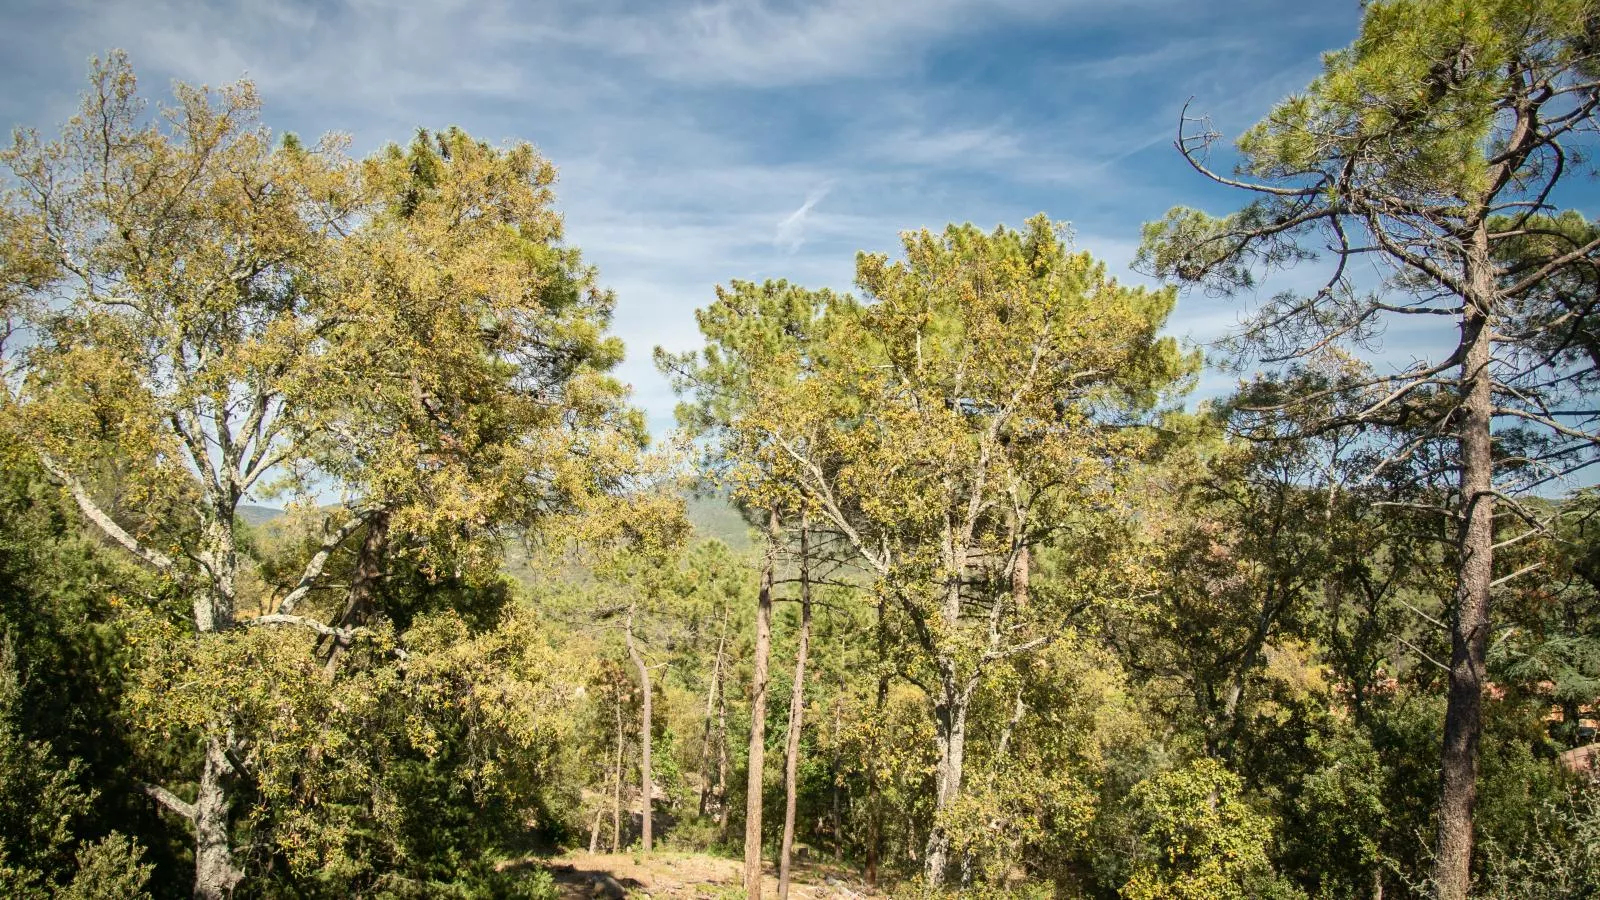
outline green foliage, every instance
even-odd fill
[[[1212,760],[1199,760],[1184,767],[1163,772],[1136,788],[1132,798],[1144,827],[1142,832],[1151,845],[1150,856],[1121,889],[1121,896],[1133,900],[1245,900],[1249,898],[1293,898],[1299,894],[1274,875],[1268,852],[1275,838],[1272,820],[1251,808],[1243,798],[1240,779]]]
[[[1600,889],[1600,788],[1593,783],[1564,797],[1549,799],[1532,810],[1519,834],[1505,842],[1491,841],[1488,846],[1488,863],[1479,894],[1489,900],[1574,900],[1595,895]]]
[[[142,848],[132,839],[114,832],[103,839],[86,846],[77,853],[77,870],[70,882],[54,895],[56,900],[138,900],[149,896],[144,889],[152,873],[152,866],[142,863]]]

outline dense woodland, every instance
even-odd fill
[[[492,146],[450,127],[358,159],[345,140],[269,132],[249,82],[147,102],[121,53],[94,63],[80,112],[56,134],[16,131],[0,211],[0,361],[0,892],[11,897],[552,897],[559,891],[541,862],[560,852],[742,856],[747,894],[786,893],[796,870],[826,862],[859,893],[1181,900],[1600,897],[1600,493],[1591,487],[1600,443],[1600,226],[1573,206],[1592,193],[1600,83],[1600,9],[1590,0],[1371,0],[1355,44],[1325,56],[1322,75],[1229,145],[1195,109],[1177,123],[1175,156],[1216,186],[1220,215],[1180,207],[1146,227],[1136,264],[1148,287],[1116,280],[1054,220],[903,233],[901,253],[858,255],[853,294],[775,280],[707,287],[698,351],[655,355],[682,398],[677,435],[654,444],[614,370],[624,349],[607,331],[615,299],[563,234],[552,163],[527,144]],[[1175,304],[1232,304],[1243,322],[1222,345],[1187,349],[1164,331]],[[1437,351],[1397,362],[1381,346],[1395,327]],[[1192,396],[1206,366],[1238,376],[1229,396]]]

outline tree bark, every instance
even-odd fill
[[[882,798],[877,772],[877,761],[879,750],[879,728],[884,720],[887,702],[889,682],[887,671],[887,636],[885,630],[885,600],[880,597],[877,607],[877,644],[879,675],[875,703],[875,718],[867,761],[867,790],[868,824],[864,866],[864,883],[870,889],[876,889],[881,855],[882,833]]]
[[[840,744],[840,737],[842,730],[842,716],[841,705],[845,687],[841,678],[832,706],[832,728],[831,732],[832,756],[830,768],[831,800],[831,828],[834,846],[833,855],[835,864],[843,860],[843,818],[841,772],[842,766],[842,754]]]
[[[623,778],[624,731],[621,696],[619,692],[615,706],[616,746],[613,786],[613,806],[611,851],[618,854],[621,849],[620,839],[621,835],[620,827],[622,806]]]
[[[642,693],[642,704],[640,728],[641,751],[640,758],[641,781],[642,849],[647,853],[652,852],[653,818],[653,793],[651,748],[652,726],[652,689],[650,676],[645,660],[636,648],[633,629],[634,613],[630,606],[625,629],[627,650],[638,671]]]
[[[779,521],[777,507],[770,509],[768,528],[768,544],[758,597],[757,625],[752,692],[751,727],[749,739],[743,881],[748,900],[760,900],[761,879],[762,811],[765,727],[771,633],[771,619],[776,560],[779,538]]]
[[[589,854],[593,855],[598,852],[601,824],[604,810],[602,806],[597,806],[592,824],[588,848]]]
[[[721,676],[726,636],[726,609],[724,609],[712,674],[708,690],[704,718],[702,747],[700,755],[701,787],[699,795],[698,814],[703,818],[708,813],[710,799],[713,793],[713,782],[711,768],[711,757],[713,726],[713,720],[716,713],[716,703],[721,686]]]
[[[809,580],[809,551],[808,522],[802,512],[800,531],[800,566],[801,618],[786,739],[785,768],[785,814],[779,864],[778,900],[788,900],[797,801],[798,767],[805,697],[804,688],[812,615],[811,592]]]
[[[1494,292],[1493,269],[1489,258],[1486,225],[1479,224],[1467,263],[1471,292],[1462,326],[1461,402],[1459,410],[1460,506],[1458,541],[1458,574],[1451,618],[1452,647],[1441,765],[1441,793],[1435,849],[1433,887],[1435,900],[1465,900],[1469,892],[1482,699],[1493,574],[1493,519],[1495,507],[1491,437],[1492,397],[1490,306]]]
[[[715,800],[718,812],[719,841],[726,845],[731,817],[727,793],[730,764],[728,743],[726,682],[726,671],[719,672],[718,697],[718,756]]]
[[[964,771],[964,756],[968,710],[970,706],[970,689],[956,689],[954,685],[947,685],[942,698],[935,709],[936,733],[940,754],[936,778],[936,792],[933,823],[926,845],[924,869],[926,883],[930,890],[936,890],[942,886],[949,867],[949,836],[941,820],[945,812],[961,794]]]
[[[345,607],[335,625],[336,628],[352,628],[366,625],[376,610],[376,598],[377,588],[383,576],[383,561],[386,553],[389,517],[386,511],[372,516],[367,525],[367,532],[358,553],[356,566]],[[340,660],[348,648],[346,642],[334,636],[328,639],[329,646],[326,650],[325,676],[331,678],[336,671]]]
[[[205,757],[198,794],[194,806],[193,826],[195,833],[195,877],[192,895],[199,900],[222,900],[231,896],[234,888],[243,877],[243,873],[234,860],[229,838],[230,802],[227,789],[231,768],[222,739],[213,737],[207,740]]]

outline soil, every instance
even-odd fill
[[[551,870],[563,900],[576,900],[667,897],[730,900],[743,897],[741,882],[742,863],[738,860],[701,854],[662,852],[650,854],[591,854],[579,852],[534,861],[540,866]],[[825,897],[852,900],[885,896],[864,888],[856,872],[826,863],[805,862],[795,865],[789,896],[795,900],[820,900]],[[776,897],[777,881],[770,864],[763,874],[763,897]]]

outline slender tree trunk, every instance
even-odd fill
[[[779,864],[778,900],[788,899],[797,802],[798,768],[805,698],[804,685],[812,616],[811,592],[809,580],[809,544],[807,519],[802,511],[800,534],[800,563],[801,619],[786,740],[785,767],[785,814]]]
[[[773,507],[770,512],[768,528],[768,545],[758,598],[757,621],[748,760],[743,882],[748,900],[760,900],[761,877],[762,821],[765,725],[771,633],[771,619],[776,560],[779,538],[779,522],[777,508]]]
[[[713,722],[716,711],[716,703],[721,684],[721,677],[726,635],[726,610],[724,610],[711,679],[708,689],[704,720],[702,746],[700,757],[701,788],[699,796],[698,813],[703,818],[707,813],[712,792],[711,753],[712,746]]]
[[[867,785],[868,831],[865,851],[864,882],[869,889],[877,888],[882,842],[882,806],[881,789],[877,773],[877,760],[879,752],[879,731],[875,727],[871,733],[867,763]],[[880,598],[877,607],[877,645],[879,674],[875,702],[875,724],[884,721],[888,695],[887,653],[885,623],[886,601]]]
[[[220,900],[231,896],[235,886],[244,876],[235,861],[229,839],[230,800],[226,786],[231,779],[231,768],[227,758],[223,739],[213,737],[207,740],[205,757],[199,789],[194,806],[193,822],[195,833],[195,877],[192,895],[199,900]]]
[[[831,798],[831,828],[833,840],[833,858],[836,863],[841,861],[843,856],[843,811],[842,807],[841,758],[840,736],[842,731],[842,712],[841,707],[844,687],[842,679],[832,705],[832,725],[831,736],[832,754],[830,768]]]
[[[616,746],[613,786],[613,805],[611,849],[613,853],[620,853],[621,822],[623,783],[624,728],[621,697],[619,692],[615,706]]]
[[[601,826],[604,810],[602,806],[597,806],[592,824],[590,837],[588,847],[588,854],[595,855],[598,851]]]
[[[995,758],[997,763],[1003,763],[1009,753],[1009,748],[1015,731],[1027,710],[1023,688],[1020,684],[1015,693],[1013,711],[1002,731],[996,749]],[[990,772],[989,784],[993,785],[998,774],[999,768],[997,764]]]
[[[940,756],[936,778],[936,791],[933,826],[928,837],[924,862],[925,880],[930,890],[942,887],[949,865],[949,837],[942,820],[946,811],[961,795],[963,777],[967,719],[970,702],[970,689],[958,689],[953,685],[946,685],[944,697],[936,709],[936,736],[939,744]]]
[[[651,747],[652,729],[652,687],[648,668],[643,657],[636,648],[633,630],[633,611],[630,607],[626,625],[626,643],[628,652],[638,671],[642,693],[642,706],[640,728],[641,751],[640,758],[641,782],[642,841],[643,852],[652,852],[653,818],[653,792]]]
[[[719,842],[726,845],[731,817],[727,793],[730,764],[728,742],[727,713],[727,699],[725,686],[726,674],[725,670],[719,673],[718,690],[718,756],[715,801],[718,811]]]
[[[358,552],[356,567],[344,610],[335,624],[339,628],[353,627],[366,624],[376,610],[376,590],[383,576],[383,561],[386,553],[389,518],[387,512],[375,514],[368,523],[366,535]],[[327,638],[326,642],[324,675],[331,678],[348,647],[336,638]]]
[[[1481,710],[1493,572],[1493,518],[1495,509],[1491,439],[1492,397],[1490,306],[1494,286],[1485,226],[1480,225],[1467,264],[1471,292],[1462,326],[1461,406],[1459,410],[1460,498],[1458,575],[1450,620],[1452,645],[1441,767],[1441,789],[1433,880],[1435,900],[1465,900],[1469,893]]]

